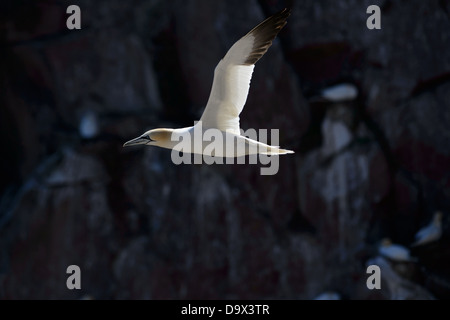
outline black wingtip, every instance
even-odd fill
[[[270,17],[269,18],[269,19],[273,18],[277,20],[282,20],[286,21],[287,19],[291,14],[291,9],[289,8],[285,8],[280,11],[276,13]]]
[[[289,17],[291,13],[291,9],[289,8],[285,8],[283,9],[279,12],[274,15],[276,15],[280,14],[281,15],[286,15],[284,16]]]
[[[265,54],[275,38],[281,30],[287,23],[287,19],[291,13],[291,9],[285,8],[284,9],[266,19],[250,31],[247,35],[251,35],[255,36],[255,41],[252,53],[250,54],[245,62],[246,65],[253,65]]]

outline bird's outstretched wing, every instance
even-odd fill
[[[239,119],[239,115],[243,109],[249,92],[250,82],[255,64],[267,51],[280,30],[286,25],[286,21],[290,14],[290,10],[285,9],[266,19],[233,45],[224,57],[215,68],[213,83],[209,99],[201,119],[203,128],[217,128],[223,131],[227,131],[240,134]]]

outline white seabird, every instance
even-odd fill
[[[222,136],[223,141],[234,141],[238,147],[234,148],[224,147],[214,151],[214,157],[238,157],[253,154],[277,155],[294,153],[293,151],[281,149],[277,146],[272,146],[243,136],[240,129],[239,116],[246,102],[255,63],[266,53],[275,38],[282,28],[286,25],[286,21],[290,14],[290,10],[285,9],[268,18],[258,25],[233,45],[215,68],[214,77],[209,99],[200,121],[191,127],[176,129],[157,129],[149,130],[139,137],[125,143],[123,147],[144,144],[190,153],[205,154],[205,149],[212,141],[204,141],[202,133],[209,129],[216,129]],[[188,151],[179,141],[189,141],[190,145]],[[200,127],[200,138],[196,133]]]
[[[337,85],[323,89],[320,95],[320,96],[325,99],[332,102],[336,102],[349,101],[356,99],[358,95],[358,90],[355,85],[348,83],[342,83]]]
[[[379,247],[379,254],[393,261],[398,262],[411,262],[416,261],[416,259],[412,257],[411,258],[410,252],[407,248],[398,244],[393,244],[391,240],[387,238],[383,239],[380,246]]]
[[[432,221],[428,225],[424,227],[417,232],[415,236],[415,242],[410,246],[417,246],[422,245],[438,240],[442,235],[442,220],[443,214],[439,211],[434,214]]]
[[[348,83],[341,83],[322,89],[318,95],[313,96],[310,100],[310,102],[328,102],[333,103],[353,101],[358,97],[358,88],[354,84]]]

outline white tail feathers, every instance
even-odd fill
[[[290,154],[294,154],[294,151],[290,150],[275,148],[276,147],[272,147],[266,152],[260,152],[260,154],[269,155],[279,155]]]

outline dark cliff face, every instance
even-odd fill
[[[0,299],[94,298],[105,299],[311,299],[325,291],[336,291],[346,299],[450,298],[449,248],[450,180],[450,59],[450,6],[447,1],[298,1],[187,1],[11,1],[1,5],[1,44],[0,56],[0,140],[3,150],[0,160]],[[241,117],[242,129],[280,129],[280,145],[297,153],[279,158],[279,172],[273,176],[260,176],[260,165],[173,165],[170,151],[151,147],[122,148],[123,143],[154,127],[186,127],[199,119],[208,98],[214,68],[232,44],[263,19],[286,6],[292,7],[292,14],[277,40],[255,67],[248,100]],[[387,237],[407,247],[412,243],[416,232],[430,221],[436,209],[443,211],[443,236],[439,241],[411,250],[418,262],[404,265],[391,263],[381,291],[366,289],[366,263],[375,259],[380,239]],[[341,81],[352,82],[360,89],[358,99],[333,105],[308,99],[324,88]],[[81,7],[82,29],[71,31],[66,29],[66,7],[72,3]],[[368,30],[366,8],[377,3],[382,9],[382,30]],[[66,289],[67,266],[78,265],[82,273],[82,291]]]

